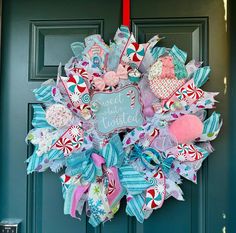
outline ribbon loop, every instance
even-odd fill
[[[67,163],[66,174],[70,176],[81,175],[82,179],[86,182],[90,183],[95,181],[96,177],[97,176],[101,176],[102,174],[102,167],[101,165],[105,162],[103,158],[97,154],[95,150],[94,149],[90,149],[80,153],[75,153],[71,155],[71,156],[67,158]]]
[[[123,161],[125,154],[124,150],[123,149],[122,143],[118,134],[115,134],[105,146],[102,150],[102,155],[104,158],[106,162],[106,166],[108,167],[117,166],[115,167],[120,167]]]

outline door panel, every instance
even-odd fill
[[[128,217],[125,213],[125,200],[123,200],[121,209],[112,221],[95,229],[88,224],[86,216],[82,216],[81,221],[63,215],[63,201],[60,183],[57,175],[50,173],[26,175],[26,165],[24,161],[32,152],[32,148],[25,145],[24,138],[31,127],[32,111],[32,104],[36,102],[31,91],[49,78],[55,78],[57,71],[57,67],[60,62],[64,65],[72,55],[70,44],[75,41],[82,41],[86,36],[96,33],[102,34],[106,42],[113,38],[115,32],[121,21],[121,1],[102,0],[98,2],[94,0],[87,2],[79,0],[64,1],[60,0],[30,0],[4,0],[3,5],[3,23],[1,93],[2,122],[1,129],[1,153],[0,176],[3,181],[0,185],[1,196],[0,201],[0,218],[18,218],[23,219],[21,233],[121,233],[148,233],[149,231],[171,233],[174,229],[176,233],[211,233],[222,232],[223,227],[227,227],[228,205],[229,201],[228,170],[229,153],[228,134],[228,123],[226,119],[220,137],[212,144],[216,150],[204,164],[198,176],[198,186],[194,185],[185,180],[182,186],[185,196],[185,202],[179,202],[173,199],[166,201],[162,209],[158,210],[143,224],[138,223],[134,218]],[[132,30],[139,42],[144,42],[156,34],[165,37],[158,45],[170,47],[174,44],[188,52],[188,59],[196,58],[203,61],[212,67],[211,79],[204,88],[210,91],[219,91],[217,111],[221,112],[224,119],[228,118],[228,95],[225,84],[228,76],[228,52],[224,2],[219,0],[201,0],[197,1],[181,0],[131,0]]]

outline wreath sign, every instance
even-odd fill
[[[32,122],[33,128],[29,133],[26,139],[34,145],[34,153],[27,159],[28,164],[27,173],[42,172],[49,168],[54,172],[64,171],[61,179],[64,202],[64,213],[78,219],[84,208],[91,224],[95,227],[113,218],[120,206],[121,199],[126,196],[126,213],[130,216],[134,216],[141,223],[150,216],[153,210],[161,208],[165,200],[172,197],[183,202],[183,193],[179,186],[183,177],[195,183],[197,182],[197,171],[203,162],[213,150],[209,142],[216,138],[221,127],[220,114],[214,112],[210,117],[206,119],[206,110],[214,108],[216,93],[203,91],[201,87],[208,79],[210,67],[201,67],[202,63],[192,60],[186,64],[187,54],[174,45],[171,49],[157,46],[157,42],[161,39],[157,35],[144,44],[138,44],[133,35],[126,26],[121,26],[117,31],[113,41],[109,46],[105,44],[100,35],[92,35],[86,38],[84,43],[76,42],[71,45],[74,55],[65,66],[66,77],[61,76],[59,67],[57,81],[49,80],[33,91],[37,100],[44,104],[33,104],[34,113]]]

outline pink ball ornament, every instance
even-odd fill
[[[203,124],[202,122],[197,116],[193,115],[185,115],[180,117],[169,126],[169,131],[172,136],[176,139],[178,143],[188,143],[199,137],[202,134],[203,130]]]
[[[145,117],[153,117],[155,113],[153,107],[151,106],[147,106],[149,107],[145,107],[143,110],[143,113]]]

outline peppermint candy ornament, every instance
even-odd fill
[[[133,42],[135,43],[131,43],[128,47],[127,50],[127,54],[131,61],[138,62],[139,62],[143,59],[145,52],[144,46],[141,44],[136,43],[138,42]]]
[[[55,148],[59,150],[63,151],[64,155],[67,156],[72,152],[73,148],[72,141],[69,139],[65,137],[63,137],[59,139],[55,145]]]
[[[163,205],[165,197],[165,178],[164,173],[160,170],[152,177],[156,180],[155,185],[147,189],[146,194],[146,208],[149,209],[156,209],[161,208],[162,204]]]
[[[69,78],[67,82],[68,89],[73,93],[83,93],[86,89],[87,87],[85,82],[83,78],[78,75],[74,74],[76,75],[69,75]]]

